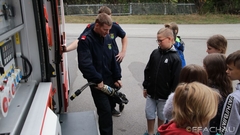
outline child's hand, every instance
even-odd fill
[[[120,53],[116,56],[116,60],[120,63],[122,62],[124,57],[125,57],[125,52],[118,52]]]
[[[146,99],[147,95],[147,90],[145,88],[143,91],[143,95]]]

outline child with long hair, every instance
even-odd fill
[[[181,70],[179,78],[179,83],[188,83],[196,81],[204,84],[207,85],[208,79],[207,73],[203,67],[195,64],[191,64],[186,66]],[[172,119],[173,103],[173,99],[174,93],[171,93],[168,98],[165,105],[164,104],[163,114],[167,120],[167,121]]]
[[[222,98],[223,99],[219,102],[217,114],[210,122],[209,125],[210,132],[206,134],[216,135],[219,131],[219,128],[222,111],[224,103],[228,95],[233,92],[232,83],[230,79],[227,75],[226,72],[227,68],[226,59],[225,55],[217,53],[213,53],[206,56],[203,61],[204,68],[206,69],[208,76],[208,86],[219,92]]]
[[[227,49],[227,40],[224,36],[220,34],[218,34],[211,36],[207,41],[207,48],[206,52],[209,54],[214,53],[218,53],[225,54]]]
[[[158,132],[162,135],[202,135],[202,133],[201,128],[202,130],[216,114],[220,95],[218,93],[207,86],[201,83],[197,82],[193,82],[189,83],[180,83],[177,88],[176,87],[175,94],[173,100],[173,119],[167,124],[163,125],[158,128]]]

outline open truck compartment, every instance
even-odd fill
[[[64,10],[63,0],[0,0],[0,80],[0,134],[7,135],[72,135],[76,134],[81,135],[98,135],[97,115],[94,111],[70,113],[68,112],[69,88],[67,54],[62,52],[61,48],[66,45],[65,24]]]

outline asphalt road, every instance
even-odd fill
[[[126,32],[128,37],[128,46],[126,55],[121,65],[122,69],[122,76],[123,88],[120,90],[128,96],[129,102],[122,113],[121,117],[113,117],[114,129],[114,135],[141,135],[146,131],[147,127],[144,108],[145,106],[145,99],[142,94],[142,88],[141,84],[143,80],[143,71],[149,58],[149,56],[153,49],[157,48],[156,39],[156,34],[159,29],[163,27],[163,25],[145,25],[123,24],[122,27]],[[230,53],[240,49],[240,24],[225,24],[221,25],[179,25],[179,34],[182,38],[185,43],[186,47],[184,54],[187,64],[195,64],[202,65],[203,58],[207,55],[206,50],[206,42],[209,37],[215,34],[221,34],[225,36],[228,40],[228,44],[227,55]],[[73,51],[68,53],[68,57],[70,80],[70,95],[76,90],[85,84],[86,80],[82,76],[81,72],[78,70],[77,63],[77,51]],[[96,110],[95,106],[93,102],[89,88],[87,88],[82,94],[73,101],[69,101],[69,112],[90,111]],[[69,44],[77,38],[83,30],[87,24],[66,24],[67,45]],[[116,39],[119,44],[119,48],[121,49],[120,39]],[[235,86],[236,82],[235,80],[233,84]]]

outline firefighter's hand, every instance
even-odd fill
[[[143,95],[146,99],[147,95],[147,90],[145,88],[143,91]]]
[[[96,88],[100,90],[104,87],[103,80],[101,83],[97,84],[97,87]]]
[[[122,83],[121,80],[119,80],[114,83],[114,84],[117,88],[121,88],[122,87]]]

